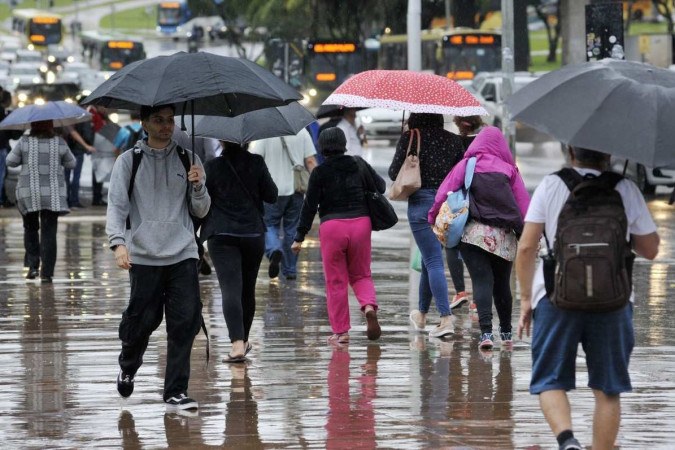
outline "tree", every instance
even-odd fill
[[[542,21],[545,24],[549,46],[549,52],[547,58],[547,62],[555,62],[557,59],[557,48],[561,31],[560,0],[553,1],[542,1],[535,5],[535,10],[537,15]]]
[[[673,0],[652,0],[659,14],[660,15],[665,18],[668,28],[668,34],[672,35],[674,31],[673,10]]]

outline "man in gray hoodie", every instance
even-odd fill
[[[167,324],[167,358],[163,398],[167,405],[181,409],[197,409],[199,404],[187,395],[190,372],[190,355],[193,342],[201,323],[201,303],[199,295],[197,263],[198,257],[191,214],[199,218],[206,216],[210,206],[210,198],[205,187],[205,177],[201,161],[197,156],[187,173],[178,152],[185,151],[192,161],[191,152],[182,149],[171,139],[174,127],[174,107],[169,105],[141,108],[141,123],[148,136],[137,147],[119,156],[114,165],[109,186],[106,232],[118,267],[129,271],[131,286],[130,303],[123,313],[119,331],[123,347],[119,357],[120,371],[117,378],[117,389],[122,397],[129,397],[133,393],[135,375],[140,366],[152,332],[160,325],[165,311]],[[140,163],[133,179],[133,189],[129,194],[134,154],[140,152]]]

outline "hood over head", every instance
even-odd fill
[[[494,156],[511,165],[516,165],[507,142],[499,128],[492,126],[487,126],[480,131],[468,148],[465,154],[465,159],[475,156],[488,154]]]

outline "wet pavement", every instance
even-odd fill
[[[21,220],[15,209],[0,209],[0,364],[3,370],[0,380],[0,440],[2,448],[220,448],[243,449],[300,448],[483,448],[487,449],[557,448],[535,398],[527,393],[531,366],[529,341],[516,341],[512,350],[497,347],[491,353],[477,350],[477,321],[465,306],[458,311],[457,334],[445,340],[435,339],[409,329],[409,234],[403,202],[395,204],[402,220],[394,229],[373,234],[373,272],[380,305],[381,339],[372,343],[365,338],[365,322],[353,298],[351,342],[347,347],[332,347],[325,342],[329,333],[316,229],[302,252],[297,281],[268,280],[266,262],[261,268],[257,289],[257,313],[251,333],[252,350],[248,364],[228,365],[221,362],[230,349],[220,303],[221,296],[215,275],[200,277],[205,319],[211,338],[211,363],[206,366],[206,339],[200,332],[193,348],[189,394],[200,402],[199,412],[190,416],[167,411],[161,397],[166,342],[163,326],[152,336],[132,397],[122,401],[115,390],[119,344],[116,330],[129,293],[127,273],[116,268],[105,240],[103,208],[83,208],[59,221],[58,256],[53,285],[24,280]],[[635,268],[636,310],[636,345],[631,364],[634,392],[623,396],[623,418],[618,443],[622,448],[672,448],[672,431],[675,427],[675,334],[672,327],[675,305],[668,297],[673,294],[673,209],[666,204],[667,196],[660,191],[649,203],[662,237],[661,256],[654,262],[638,259]],[[590,444],[593,401],[583,369],[578,378],[579,389],[571,394],[576,432],[582,443]],[[557,169],[552,152],[549,158],[518,159],[531,187],[539,175]],[[367,156],[383,174],[392,151],[373,148]],[[519,314],[516,300],[514,326]]]

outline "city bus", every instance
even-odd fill
[[[408,49],[407,51],[408,39],[407,34],[383,34],[380,38],[380,42],[378,60],[378,66],[381,69],[394,70],[404,70],[408,69]],[[421,50],[422,70],[438,74],[440,73],[440,58],[442,45],[443,33],[443,29],[433,29],[431,30],[422,30],[421,37]]]
[[[173,36],[178,32],[180,27],[184,25],[193,17],[186,0],[181,0],[179,1],[166,1],[160,2],[157,8],[157,25],[156,29],[158,33],[163,36]]]
[[[491,72],[501,70],[501,31],[478,30],[463,28],[457,28],[444,34],[442,42],[442,56],[438,74],[456,80],[472,80],[477,72]]]
[[[286,41],[279,39],[269,39],[265,45],[265,56],[267,68],[279,77],[301,92],[304,97],[303,103],[308,107],[318,107],[328,95],[350,76],[373,67],[368,66],[368,61],[374,61],[369,49],[358,41],[346,40],[304,40]]]
[[[423,30],[421,36],[421,42],[422,70],[457,80],[472,80],[476,73],[483,71],[496,71],[501,70],[501,31],[480,30],[465,28],[456,28],[448,30],[441,29]],[[389,35],[385,34],[380,39],[379,59],[378,64],[380,69],[403,70],[408,68],[407,53],[408,40],[407,35]]]
[[[21,36],[23,42],[31,49],[45,49],[47,45],[60,44],[63,39],[63,26],[61,16],[45,11],[34,9],[16,9],[12,11],[11,25],[12,29],[17,35]]]
[[[140,40],[132,38],[102,34],[94,31],[85,31],[80,34],[82,50],[82,58],[94,69],[104,71],[115,71],[133,62],[140,60],[145,59],[146,55],[143,44]]]

